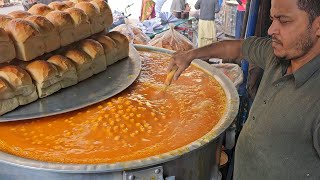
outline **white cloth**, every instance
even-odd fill
[[[217,41],[216,36],[216,31],[215,22],[212,20],[201,20],[200,18],[198,26],[198,47],[202,47],[206,45],[210,44]]]
[[[156,16],[159,17],[159,15],[164,4],[167,0],[153,0],[155,3],[155,8]]]

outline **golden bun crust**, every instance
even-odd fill
[[[104,50],[102,45],[98,42],[92,39],[87,39],[80,41],[79,48],[86,53],[92,58],[98,57],[99,56],[104,55]]]
[[[48,6],[53,9],[56,10],[63,11],[68,8],[70,7],[63,2],[58,1],[54,1],[50,3],[49,2]]]
[[[89,22],[88,16],[86,15],[84,11],[78,8],[72,7],[73,8],[69,8],[64,11],[68,13],[69,13],[73,20],[75,24],[75,25],[79,25],[81,23],[85,21],[85,22]]]
[[[49,13],[46,16],[46,18],[52,22],[56,27],[61,27],[70,25],[72,26],[74,25],[73,20],[70,14],[66,12],[58,11],[53,11]]]
[[[27,17],[31,15],[29,12],[20,10],[16,10],[18,11],[13,11],[7,14],[13,18],[23,18]]]
[[[74,65],[71,61],[71,60],[64,56],[60,55],[53,55],[55,56],[51,56],[47,61],[57,66],[60,70],[61,71],[67,71],[76,67]]]
[[[5,28],[5,27],[8,23],[10,21],[15,18],[12,17],[7,15],[4,15],[0,14],[0,28]]]
[[[127,37],[121,33],[117,31],[112,31],[108,33],[107,32],[106,36],[110,37],[110,38],[119,42],[122,44],[129,44],[129,41]]]
[[[95,5],[97,8],[98,6],[99,12],[100,10],[100,15],[103,19],[104,26],[105,25],[110,27],[113,22],[113,15],[111,9],[108,4],[109,3],[107,3],[103,0],[92,0],[91,3]]]
[[[29,21],[33,23],[38,26],[38,28],[41,33],[45,33],[53,31],[55,28],[55,26],[46,18],[42,16],[38,15],[32,15],[30,16],[25,18],[25,20]]]
[[[39,35],[40,33],[36,26],[32,23],[26,20],[20,19],[13,19],[7,24],[5,29],[11,38],[18,42],[24,42],[30,37]]]
[[[70,7],[74,7],[75,3],[71,1],[63,1],[63,3],[65,3],[68,7],[72,8]]]
[[[55,9],[53,9],[48,6],[44,4],[38,3],[40,4],[36,4],[31,7],[28,11],[30,13],[34,15],[40,15],[45,16],[50,12],[54,10]]]
[[[30,76],[26,71],[21,68],[17,66],[12,65],[8,65],[6,66],[0,67],[0,77],[6,80],[14,89],[20,86],[33,85],[32,80]]]
[[[70,49],[65,52],[65,56],[70,59],[74,62],[76,66],[89,63],[93,61],[92,60],[90,56],[84,52],[80,50],[76,49]]]
[[[27,65],[26,68],[26,69],[30,74],[33,80],[34,80],[38,83],[43,83],[43,82],[48,80],[57,76],[57,71],[54,65],[51,64],[44,60],[35,60]]]
[[[99,14],[99,9],[95,6],[92,4],[88,2],[82,2],[78,3],[74,6],[77,8],[81,9],[86,13],[89,18],[94,18],[98,16]]]

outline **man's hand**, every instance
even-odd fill
[[[191,63],[194,59],[202,59],[219,58],[224,60],[224,62],[235,63],[240,64],[240,60],[242,59],[242,52],[241,52],[243,40],[226,40],[210,44],[200,48],[190,50],[185,52],[175,53],[172,55],[172,59],[168,67],[167,73],[171,72],[174,69],[178,68],[178,69],[174,75],[174,80],[177,80],[183,71],[187,68],[188,68]]]
[[[187,51],[185,52],[175,53],[172,55],[172,59],[168,66],[167,73],[171,72],[173,69],[178,68],[178,69],[174,75],[174,80],[177,80],[180,76],[183,71],[190,66],[191,62],[192,62],[193,58],[191,54],[191,51]]]

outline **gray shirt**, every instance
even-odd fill
[[[172,12],[176,11],[177,12],[182,12],[185,8],[185,0],[173,0],[172,2],[170,11]]]
[[[204,20],[214,20],[215,18],[215,13],[218,13],[220,9],[219,10],[218,0],[198,0],[195,5],[195,9],[200,9],[200,15],[199,19]]]
[[[300,180],[305,179],[320,180],[320,55],[306,64],[293,74],[285,75],[290,62],[285,60],[280,60],[274,55],[270,39],[253,37],[244,41],[242,52],[246,59],[256,64],[265,70],[261,84],[248,118],[240,135],[236,147],[234,180],[262,180],[266,179],[277,180]]]

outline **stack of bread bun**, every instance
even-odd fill
[[[62,89],[73,85],[105,70],[112,64],[128,56],[129,54],[129,42],[125,35],[118,32],[112,32],[108,33],[105,29],[111,26],[112,22],[112,14],[108,4],[103,0],[79,1],[75,1],[53,2],[48,5],[40,4],[36,4],[27,11],[15,11],[7,15],[0,15],[0,115],[9,112],[21,105],[28,104],[40,98],[46,97]]]

